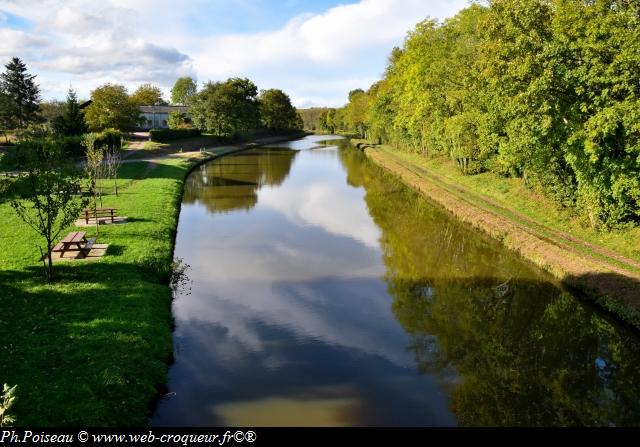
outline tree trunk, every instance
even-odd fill
[[[52,243],[48,238],[47,240],[47,246],[48,268],[46,269],[47,275],[47,280],[48,282],[52,282],[53,277],[52,258]]]

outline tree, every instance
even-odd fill
[[[46,241],[46,252],[41,250],[43,257],[49,261],[45,263],[46,280],[50,282],[53,278],[52,253],[54,242],[60,235],[79,215],[86,202],[76,195],[81,186],[81,177],[73,161],[68,159],[61,148],[52,139],[38,139],[23,142],[18,153],[18,162],[22,171],[16,179],[8,185],[10,204],[21,219]]]
[[[64,113],[66,102],[54,99],[52,100],[42,101],[39,106],[39,113],[44,122],[50,123],[56,118],[60,116]]]
[[[13,123],[12,116],[10,112],[11,108],[11,104],[10,97],[1,90],[0,91],[0,132],[4,133],[13,127]]]
[[[61,136],[75,136],[80,135],[86,132],[87,128],[84,117],[84,112],[80,109],[77,97],[76,92],[70,88],[67,95],[67,99],[65,104],[63,113],[57,117],[51,123],[54,133]]]
[[[108,176],[114,181],[115,191],[116,196],[118,196],[118,183],[117,183],[120,167],[122,163],[122,157],[121,148],[116,146],[108,146],[105,150],[105,158],[106,172]]]
[[[186,113],[178,111],[173,111],[169,113],[167,123],[170,129],[174,129],[187,128],[191,127],[191,122]]]
[[[224,82],[208,82],[200,92],[191,99],[190,113],[196,127],[219,136],[229,137],[254,130],[258,128],[260,115],[257,97],[257,87],[249,79],[232,78]]]
[[[345,118],[351,130],[355,130],[361,138],[365,138],[367,129],[366,116],[369,105],[369,97],[363,90],[359,89],[349,92],[349,103],[345,109]]]
[[[28,73],[26,65],[19,58],[15,57],[5,66],[6,69],[4,73],[0,74],[0,89],[9,99],[4,106],[7,107],[5,114],[9,116],[11,120],[12,127],[24,127],[30,123],[37,122],[38,118],[37,113],[39,109],[40,95],[39,87],[35,84],[34,80],[36,76]]]
[[[348,101],[351,102],[357,96],[365,93],[363,89],[358,88],[358,89],[351,90],[348,95]]]
[[[140,85],[136,91],[130,96],[132,102],[139,106],[148,105],[166,105],[167,103],[163,98],[162,90],[158,87],[148,83]]]
[[[298,122],[298,115],[296,110],[291,103],[289,96],[279,89],[271,89],[261,91],[259,98],[260,117],[262,124],[266,129],[280,131],[292,130],[301,128]]]
[[[177,79],[171,91],[171,103],[178,105],[184,105],[188,104],[190,98],[194,96],[197,92],[197,85],[194,79],[190,77],[182,77]]]
[[[85,120],[91,131],[100,131],[109,128],[114,128],[120,130],[130,130],[140,124],[141,120],[140,113],[138,107],[130,98],[124,86],[107,83],[97,88],[91,92],[91,104],[86,108],[85,115]]]

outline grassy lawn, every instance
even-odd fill
[[[0,321],[0,383],[18,384],[16,403],[11,412],[17,419],[16,425],[50,426],[55,425],[142,425],[157,392],[166,382],[167,363],[172,353],[171,290],[167,285],[179,207],[182,181],[188,168],[188,161],[174,160],[150,166],[145,163],[132,163],[121,166],[120,196],[106,195],[103,205],[117,207],[119,215],[129,216],[129,223],[122,225],[101,225],[97,242],[110,244],[107,255],[97,261],[85,262],[75,261],[56,263],[53,270],[59,279],[52,285],[45,284],[37,246],[43,244],[16,216],[7,202],[0,201]],[[95,228],[86,228],[88,238],[95,236]]]
[[[133,145],[129,142],[124,145],[124,157],[129,160],[146,158],[152,156],[158,156],[170,154],[181,151],[187,152],[190,151],[196,151],[202,148],[208,148],[220,145],[220,138],[209,135],[202,135],[204,136],[177,140],[165,143],[146,141],[137,143]]]
[[[551,200],[524,185],[522,179],[504,178],[488,172],[475,175],[465,176],[446,158],[437,158],[429,159],[418,154],[400,150],[396,150],[380,145],[379,149],[410,166],[423,169],[434,177],[443,186],[466,201],[522,224],[549,238],[557,238],[557,232],[562,232],[576,240],[562,238],[563,242],[574,249],[634,271],[640,271],[640,227],[630,227],[608,231],[593,229],[572,210],[560,208]]]

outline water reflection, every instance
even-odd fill
[[[637,424],[639,420],[637,370],[640,361],[637,340],[555,286],[552,281],[495,244],[455,221],[373,165],[354,149],[325,146],[318,150],[318,137],[292,143],[300,152],[285,147],[253,151],[217,161],[191,176],[186,186],[175,254],[191,265],[192,295],[178,295],[174,303],[176,361],[170,372],[170,390],[176,394],[160,402],[152,422],[158,425],[555,425]]]
[[[507,256],[497,256],[498,251],[487,250],[486,245],[491,243],[467,232],[456,230],[454,223],[392,177],[381,173],[371,176],[372,167],[357,151],[342,151],[341,160],[348,170],[351,184],[365,186],[367,203],[372,216],[383,232],[382,244],[389,293],[393,296],[393,312],[413,339],[410,348],[414,353],[417,366],[423,374],[458,374],[451,388],[451,409],[461,425],[637,425],[640,421],[639,344],[635,335],[617,327],[596,312],[555,287],[543,277]]]
[[[195,203],[203,204],[211,213],[222,212],[230,212],[236,210],[249,210],[257,204],[257,191],[265,185],[278,186],[287,178],[297,151],[287,149],[263,148],[252,151],[251,156],[244,153],[235,154],[225,157],[213,163],[200,165],[186,180],[183,202],[188,204]]]

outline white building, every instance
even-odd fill
[[[176,111],[185,113],[189,119],[188,107],[184,106],[175,106],[155,105],[153,106],[140,106],[139,108],[141,115],[145,120],[141,126],[144,130],[153,129],[161,129],[168,128],[168,118],[170,113]]]

